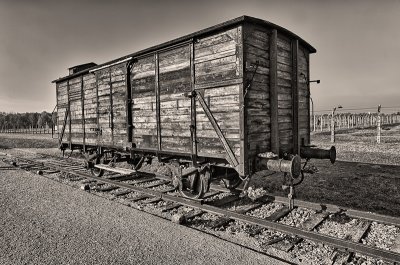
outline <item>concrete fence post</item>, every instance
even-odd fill
[[[313,130],[315,133],[316,129],[316,115],[314,115],[313,118]]]
[[[381,114],[380,116],[381,105],[378,105],[377,121],[377,143],[380,143],[381,141]]]
[[[322,133],[323,129],[323,124],[324,118],[323,120],[323,115],[321,115],[320,118],[320,130]]]

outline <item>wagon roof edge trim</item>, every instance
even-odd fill
[[[91,68],[86,69],[76,73],[53,80],[51,83],[55,83],[70,79],[90,72],[93,69],[98,68],[124,60],[130,57],[135,57],[161,49],[169,46],[178,44],[185,41],[225,28],[233,26],[244,22],[248,22],[261,25],[265,25],[279,30],[294,37],[299,40],[299,42],[306,46],[310,53],[315,53],[316,49],[310,44],[300,37],[287,29],[268,21],[261,19],[244,15],[218,24],[195,32],[160,44],[129,54],[107,62],[103,63]]]

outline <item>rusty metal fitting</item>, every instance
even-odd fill
[[[267,161],[267,166],[268,170],[280,172],[288,173],[293,177],[295,178],[301,175],[301,159],[300,157],[296,155],[291,160],[277,159],[271,159]]]
[[[335,162],[336,158],[336,150],[335,146],[333,146],[328,150],[323,149],[319,148],[315,148],[303,146],[300,149],[300,156],[303,158],[309,159],[313,158],[318,159],[329,159],[332,164]]]

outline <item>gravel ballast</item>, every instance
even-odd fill
[[[82,190],[71,187],[28,172],[17,170],[2,170],[0,174],[0,264],[285,264],[269,257],[189,228],[181,226],[109,200],[93,195]]]

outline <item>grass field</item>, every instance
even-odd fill
[[[383,164],[400,165],[400,124],[384,125],[381,134],[381,143],[376,143],[376,127],[361,129],[342,129],[337,131],[334,144],[330,143],[330,132],[316,132],[311,135],[311,143],[319,147],[328,148],[332,145],[336,146],[338,160],[362,162]]]
[[[8,134],[0,133],[0,149],[21,148],[53,148],[58,147],[58,142],[57,138],[52,138],[52,134]],[[58,137],[55,134],[54,137]]]

